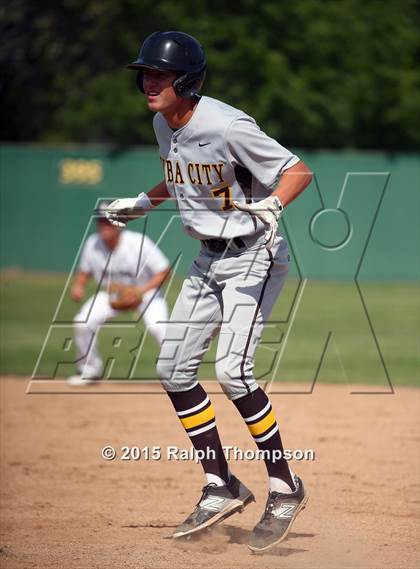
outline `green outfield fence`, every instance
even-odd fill
[[[302,196],[286,209],[283,229],[289,240],[293,262],[293,272],[309,278],[390,280],[415,280],[419,278],[420,157],[416,154],[347,151],[335,152],[294,150],[315,172],[315,180]],[[72,267],[85,234],[93,230],[92,214],[98,198],[132,196],[147,189],[162,179],[162,169],[157,148],[134,148],[118,149],[100,145],[51,146],[2,144],[0,148],[1,222],[1,268],[16,267],[25,269],[68,272]],[[147,232],[162,248],[172,261],[178,261],[177,270],[184,273],[198,247],[197,243],[183,233],[176,210],[166,204],[144,219],[132,223],[131,228]]]

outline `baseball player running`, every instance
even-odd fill
[[[123,231],[109,222],[102,212],[97,219],[98,232],[88,238],[82,251],[80,263],[70,294],[74,301],[81,302],[85,296],[85,288],[88,281],[92,278],[99,284],[100,290],[85,302],[74,319],[74,333],[77,356],[77,365],[79,373],[68,378],[68,384],[74,386],[88,385],[95,382],[102,377],[103,363],[98,350],[97,333],[102,324],[126,310],[136,310],[143,318],[145,325],[160,345],[162,342],[168,320],[168,311],[166,302],[160,290],[161,286],[169,274],[169,261],[147,235],[131,231]]]
[[[283,451],[279,429],[270,401],[253,377],[254,353],[265,323],[282,288],[288,271],[288,250],[286,241],[277,234],[278,221],[283,209],[301,193],[311,181],[311,172],[300,159],[264,133],[249,115],[220,101],[199,94],[206,71],[205,53],[198,41],[184,32],[155,32],[144,41],[137,60],[127,66],[137,72],[137,85],[145,95],[149,109],[155,113],[153,124],[166,178],[145,195],[113,201],[107,209],[108,218],[120,226],[169,199],[176,200],[186,232],[193,238],[201,241],[201,250],[192,265],[170,317],[157,366],[157,372],[181,422],[196,449],[205,453],[202,463],[207,480],[196,508],[174,531],[174,538],[186,536],[210,526],[241,510],[254,499],[252,492],[230,472],[217,430],[214,409],[204,389],[197,381],[198,368],[212,337],[218,334],[216,374],[222,388],[243,418],[256,444],[264,452],[269,481],[269,494],[263,515],[250,536],[249,547],[255,551],[267,550],[285,538],[296,516],[305,506],[307,496],[301,479],[291,471],[285,459],[275,460],[275,452]]]

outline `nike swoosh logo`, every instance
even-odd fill
[[[199,147],[203,147],[208,145],[212,143],[210,142],[206,142],[208,143],[198,143]]]

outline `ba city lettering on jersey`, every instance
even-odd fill
[[[185,184],[185,181],[189,182],[194,185],[211,185],[224,183],[223,171],[224,163],[188,163],[185,170],[182,169],[179,161],[161,158],[162,163],[164,170],[166,183]]]

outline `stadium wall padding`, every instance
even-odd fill
[[[334,152],[321,150],[316,152],[293,149],[313,170],[315,178],[311,185],[285,212],[282,230],[289,240],[292,262],[292,273],[309,278],[391,280],[414,280],[419,278],[420,156],[415,154],[351,151]],[[54,146],[1,144],[0,151],[1,229],[1,268],[14,267],[40,271],[70,271],[85,235],[95,229],[93,213],[99,199],[135,195],[150,188],[162,179],[162,167],[157,148],[132,147],[121,149],[99,145]],[[146,218],[130,223],[130,229],[144,231],[161,246],[181,275],[185,274],[200,245],[184,233],[174,204],[165,204]]]

